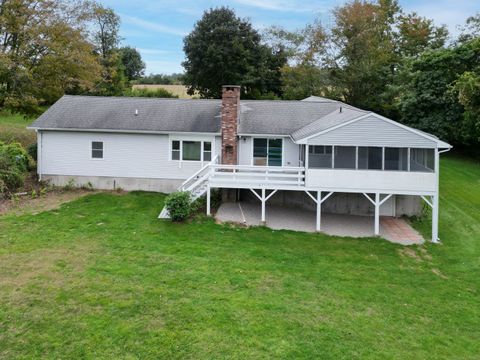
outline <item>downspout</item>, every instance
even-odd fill
[[[42,132],[37,130],[37,172],[39,176],[39,181],[42,181],[42,155],[43,151],[42,140]]]

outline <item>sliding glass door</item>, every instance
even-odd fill
[[[282,166],[282,152],[283,142],[282,138],[278,139],[254,138],[253,145],[253,164],[259,166]]]

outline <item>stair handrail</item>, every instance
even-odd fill
[[[191,187],[189,183],[193,181],[196,183],[197,182],[193,180],[197,180],[201,177],[201,174],[210,168],[210,166],[218,163],[219,155],[216,155],[212,160],[201,168],[201,169],[196,172],[181,184],[178,189],[180,191],[185,191],[189,188]]]

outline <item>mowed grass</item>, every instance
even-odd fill
[[[36,142],[36,135],[35,131],[26,129],[27,126],[31,124],[34,120],[34,118],[28,118],[23,115],[19,114],[12,114],[8,112],[4,111],[0,111],[0,140],[7,143],[16,142],[20,142],[25,148],[32,144]]]
[[[404,247],[376,239],[353,239],[259,228],[246,229],[219,225],[212,220],[200,217],[188,224],[174,224],[156,219],[164,199],[164,195],[138,192],[121,195],[106,193],[91,195],[63,205],[60,209],[33,215],[0,217],[0,358],[130,359],[183,358],[206,359],[228,358],[417,359],[478,359],[480,352],[480,166],[466,160],[447,158],[442,161],[441,192],[441,245]],[[430,222],[421,221],[416,224],[426,235],[429,231]]]

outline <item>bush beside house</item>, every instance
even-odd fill
[[[192,205],[191,196],[189,192],[184,192],[178,191],[180,192],[175,192],[168,195],[165,201],[165,205],[170,215],[170,218],[174,221],[183,221],[191,215],[192,211]]]
[[[6,144],[0,141],[0,196],[5,197],[16,190],[24,184],[25,177],[30,169],[35,165],[33,160],[22,146],[18,143]]]

